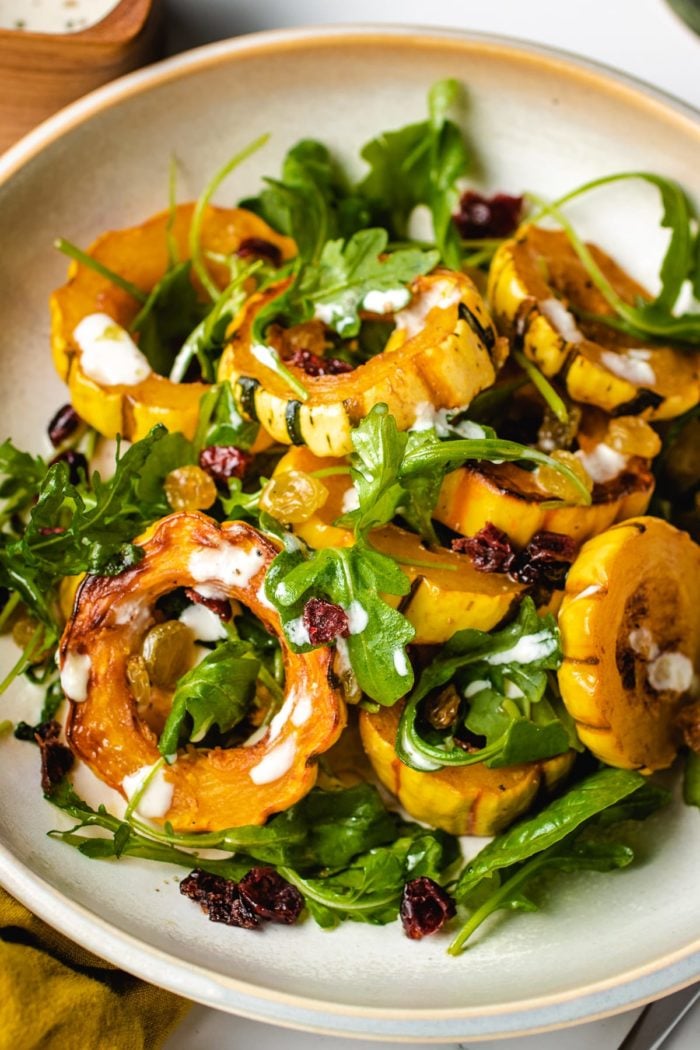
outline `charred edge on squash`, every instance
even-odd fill
[[[404,615],[414,599],[417,592],[426,578],[422,575],[418,575],[411,583],[408,593],[402,597],[396,610]]]
[[[300,415],[302,404],[299,400],[287,400],[285,407],[285,420],[287,432],[291,442],[294,445],[304,445],[305,442],[302,430]]]
[[[252,377],[242,376],[237,379],[238,397],[241,411],[243,415],[253,422],[259,422],[259,418],[256,406],[256,398],[257,392],[261,385],[259,380]]]
[[[630,400],[614,408],[610,413],[612,417],[617,417],[631,415],[639,415],[648,408],[655,410],[662,404],[664,400],[663,396],[649,389],[642,388],[636,396]]]
[[[464,302],[460,302],[458,309],[458,314],[459,318],[465,321],[474,333],[482,342],[490,355],[496,343],[496,336],[492,326],[484,327],[484,326],[474,312],[469,309]]]

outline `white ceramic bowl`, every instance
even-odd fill
[[[561,55],[500,40],[448,32],[354,27],[259,34],[211,46],[132,75],[84,99],[42,126],[0,160],[0,235],[5,263],[0,293],[3,428],[20,444],[40,448],[50,412],[66,398],[49,360],[47,295],[63,278],[66,264],[50,247],[57,234],[84,245],[105,228],[132,224],[165,205],[169,156],[174,152],[181,164],[181,198],[193,197],[222,160],[263,131],[272,131],[271,144],[250,161],[220,197],[233,200],[255,189],[263,173],[276,174],[284,151],[301,136],[318,136],[351,162],[359,145],[375,133],[423,117],[426,91],[433,81],[451,75],[465,82],[470,96],[466,119],[482,184],[496,189],[556,195],[595,175],[642,167],[674,176],[700,197],[700,127],[690,110],[618,75]],[[207,923],[197,909],[179,897],[173,870],[131,861],[114,864],[92,862],[44,835],[62,819],[40,796],[36,750],[9,739],[0,744],[0,879],[15,896],[82,944],[134,973],[211,1006],[273,1022],[322,1031],[398,1039],[450,1041],[534,1031],[628,1008],[700,977],[700,838],[697,813],[678,805],[650,821],[644,862],[619,875],[584,875],[559,882],[543,912],[498,922],[459,960],[448,958],[442,937],[412,944],[394,927],[347,926],[329,935],[310,924],[256,935]],[[646,189],[623,184],[578,206],[574,216],[584,231],[615,252],[641,279],[652,277],[661,236],[646,236],[639,220],[657,205]],[[4,705],[2,716],[35,717],[37,701],[19,687]]]

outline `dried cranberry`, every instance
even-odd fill
[[[417,940],[440,930],[445,923],[456,914],[455,904],[449,894],[437,883],[428,877],[422,876],[407,882],[404,887],[400,907],[400,915],[405,933],[409,938]]]
[[[59,742],[61,727],[57,721],[49,721],[39,725],[34,728],[33,736],[41,751],[41,785],[45,794],[50,794],[54,786],[59,783],[72,767],[74,760],[74,756],[68,747]]]
[[[250,870],[240,882],[238,888],[242,899],[259,918],[276,923],[290,925],[296,923],[304,907],[304,898],[296,888],[270,867],[255,867]]]
[[[217,482],[225,482],[234,477],[242,479],[253,460],[253,456],[249,453],[239,449],[235,446],[223,446],[214,445],[203,448],[199,456],[199,467]]]
[[[576,553],[576,545],[572,538],[564,534],[545,531],[540,531],[534,535],[525,548],[517,555],[510,574],[520,582],[529,585],[542,585],[556,589],[562,589],[570,565],[573,561]]]
[[[268,241],[262,238],[254,237],[250,237],[241,241],[235,253],[239,258],[257,258],[261,257],[266,259],[275,267],[279,267],[282,261],[282,253],[279,247]]]
[[[66,441],[77,429],[82,421],[71,404],[65,404],[57,411],[51,420],[47,428],[49,439],[54,447],[58,447]]]
[[[316,645],[329,643],[339,636],[346,638],[349,634],[349,622],[346,612],[339,606],[324,599],[312,598],[305,605],[303,615],[303,623],[308,633],[311,644]]]
[[[40,527],[39,532],[42,536],[58,535],[62,534],[66,531],[64,527],[60,526],[43,526],[45,527]]]
[[[50,462],[50,467],[59,462],[66,462],[69,472],[69,479],[72,484],[78,484],[81,479],[81,475],[88,476],[88,465],[86,457],[83,454],[72,449],[68,449],[55,456]]]
[[[193,603],[202,605],[217,615],[222,621],[227,622],[231,620],[232,616],[232,611],[230,602],[225,599],[219,599],[205,596],[192,588],[185,588],[185,594]]]
[[[488,198],[472,190],[467,190],[461,196],[458,212],[452,217],[462,237],[466,239],[501,238],[509,236],[518,226],[522,212],[523,200],[522,196],[516,197],[500,193]]]
[[[292,355],[285,362],[299,368],[312,377],[343,374],[353,371],[353,366],[348,362],[335,358],[328,358],[322,357],[306,349],[296,349]]]
[[[483,572],[492,573],[505,573],[509,571],[516,557],[515,551],[509,537],[500,529],[489,522],[472,537],[461,537],[452,541],[452,549],[460,553],[467,553],[472,560],[476,569]]]
[[[196,868],[185,878],[179,884],[180,893],[199,904],[211,921],[249,929],[257,928],[260,924],[259,918],[241,898],[237,884],[232,880]]]

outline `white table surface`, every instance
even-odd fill
[[[549,45],[601,61],[644,80],[700,108],[700,39],[684,26],[662,0],[432,0],[429,4],[406,0],[165,0],[168,17],[168,49],[177,51],[225,37],[260,30],[301,25],[365,22],[433,25],[496,33]],[[196,1006],[167,1042],[166,1050],[229,1050],[252,1047],[262,1050],[353,1050],[364,1045],[398,1050],[398,1043],[371,1044],[354,1040],[288,1031]],[[634,1011],[612,1018],[545,1035],[495,1041],[487,1044],[501,1050],[615,1050],[640,1012]],[[664,1045],[667,1050],[697,1050],[700,1045],[700,1006],[696,1006]],[[417,1050],[427,1050],[427,1044],[410,1044]],[[448,1044],[449,1050],[457,1050],[457,1044]],[[459,1044],[465,1050],[475,1044]]]

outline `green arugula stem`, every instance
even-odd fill
[[[168,215],[166,223],[166,241],[168,257],[168,270],[172,269],[178,264],[178,250],[173,231],[177,213],[177,160],[173,154],[170,159],[168,177]]]
[[[517,889],[528,881],[542,869],[546,868],[550,855],[556,847],[552,847],[521,867],[512,877],[504,882],[470,917],[453,940],[447,950],[449,955],[456,956],[461,954],[467,941],[484,921],[502,906],[513,893]]]
[[[430,569],[438,569],[444,571],[448,571],[455,572],[459,571],[459,566],[449,564],[442,562],[432,562],[406,558],[396,557],[395,560],[399,565],[405,565],[410,567]]]
[[[380,895],[375,894],[359,896],[361,891],[350,892],[347,896],[338,895],[337,890],[328,894],[323,893],[291,868],[280,866],[278,870],[281,876],[294,885],[306,897],[334,911],[340,909],[344,912],[352,912],[373,911],[382,907],[387,907],[397,902],[398,893],[394,891]]]
[[[65,255],[99,274],[140,302],[145,303],[148,295],[131,282],[107,267],[92,256],[75,245],[63,238],[58,238],[54,243],[54,247]]]
[[[17,661],[0,684],[0,695],[2,695],[16,678],[21,674],[30,663],[32,658],[40,648],[43,640],[45,630],[44,625],[39,624],[33,633],[28,643]]]
[[[164,766],[166,762],[165,757],[161,757],[153,766],[140,787],[129,801],[124,814],[124,820],[128,822],[157,774]]]
[[[513,350],[513,357],[527,375],[532,383],[541,395],[557,419],[564,424],[568,424],[569,416],[565,403],[548,380],[536,365],[525,357],[521,351]]]
[[[350,466],[338,466],[336,467],[330,467],[312,471],[309,476],[321,479],[325,477],[337,476],[350,474]]]
[[[549,467],[567,478],[579,495],[581,505],[590,505],[592,498],[583,481],[571,469],[540,451],[511,441],[486,438],[488,439],[463,439],[446,441],[438,445],[419,448],[405,456],[400,468],[399,477],[405,478],[426,472],[430,465],[445,464],[448,471],[454,470],[469,460],[496,462],[501,461],[515,462],[520,461],[529,462]]]
[[[18,592],[14,590],[0,613],[0,632],[5,627],[20,602],[20,596]]]
[[[267,133],[259,137],[231,158],[212,178],[197,201],[193,213],[189,236],[189,246],[193,267],[203,286],[213,301],[217,300],[220,294],[220,290],[211,278],[205,264],[201,243],[201,232],[205,211],[212,197],[220,185],[234,169],[266,144],[270,137]]]

